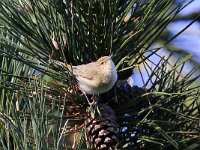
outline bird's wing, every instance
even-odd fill
[[[89,64],[85,65],[73,66],[72,69],[73,74],[78,77],[85,78],[89,80],[93,80],[94,78],[98,73],[98,72],[97,68],[94,68],[94,66]]]

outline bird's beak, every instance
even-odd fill
[[[110,56],[109,54],[109,58],[112,59],[113,54],[111,54]]]

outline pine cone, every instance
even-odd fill
[[[117,118],[116,120],[115,112],[111,109],[111,107],[105,104],[99,104],[98,109],[99,109],[99,113],[96,113],[94,117],[95,118],[92,118],[92,114],[89,112],[87,117],[85,121],[85,125],[86,141],[89,149],[90,148],[94,148],[97,150],[114,150],[118,141],[118,126],[116,122]]]

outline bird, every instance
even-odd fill
[[[111,56],[105,56],[101,57],[96,61],[85,64],[83,64],[75,66],[63,63],[63,62],[58,61],[50,60],[50,62],[58,65],[68,69],[76,78],[77,79],[79,88],[85,96],[90,107],[91,116],[94,118],[96,111],[100,114],[100,112],[98,106],[98,99],[99,98],[95,99],[96,95],[98,95],[109,91],[114,86],[117,81],[118,77],[115,65],[113,61]],[[93,100],[91,103],[86,94],[94,95],[92,96]]]
[[[85,94],[97,95],[100,94],[104,93],[110,90],[115,84],[118,78],[118,77],[115,65],[112,59],[112,56],[102,56],[96,61],[85,64],[83,64],[75,66],[67,64],[66,64],[62,62],[51,60],[51,62],[63,67],[67,67],[70,72],[75,76],[78,82],[79,89]]]

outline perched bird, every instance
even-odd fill
[[[116,68],[112,60],[111,56],[104,56],[100,58],[97,61],[86,64],[84,64],[76,66],[71,66],[62,62],[56,61],[53,60],[52,62],[60,66],[67,67],[69,71],[73,73],[75,76],[78,82],[79,87],[82,92],[86,94],[92,94],[92,95],[96,94],[100,94],[104,93],[108,91],[113,87],[116,82],[118,77],[117,75]]]

